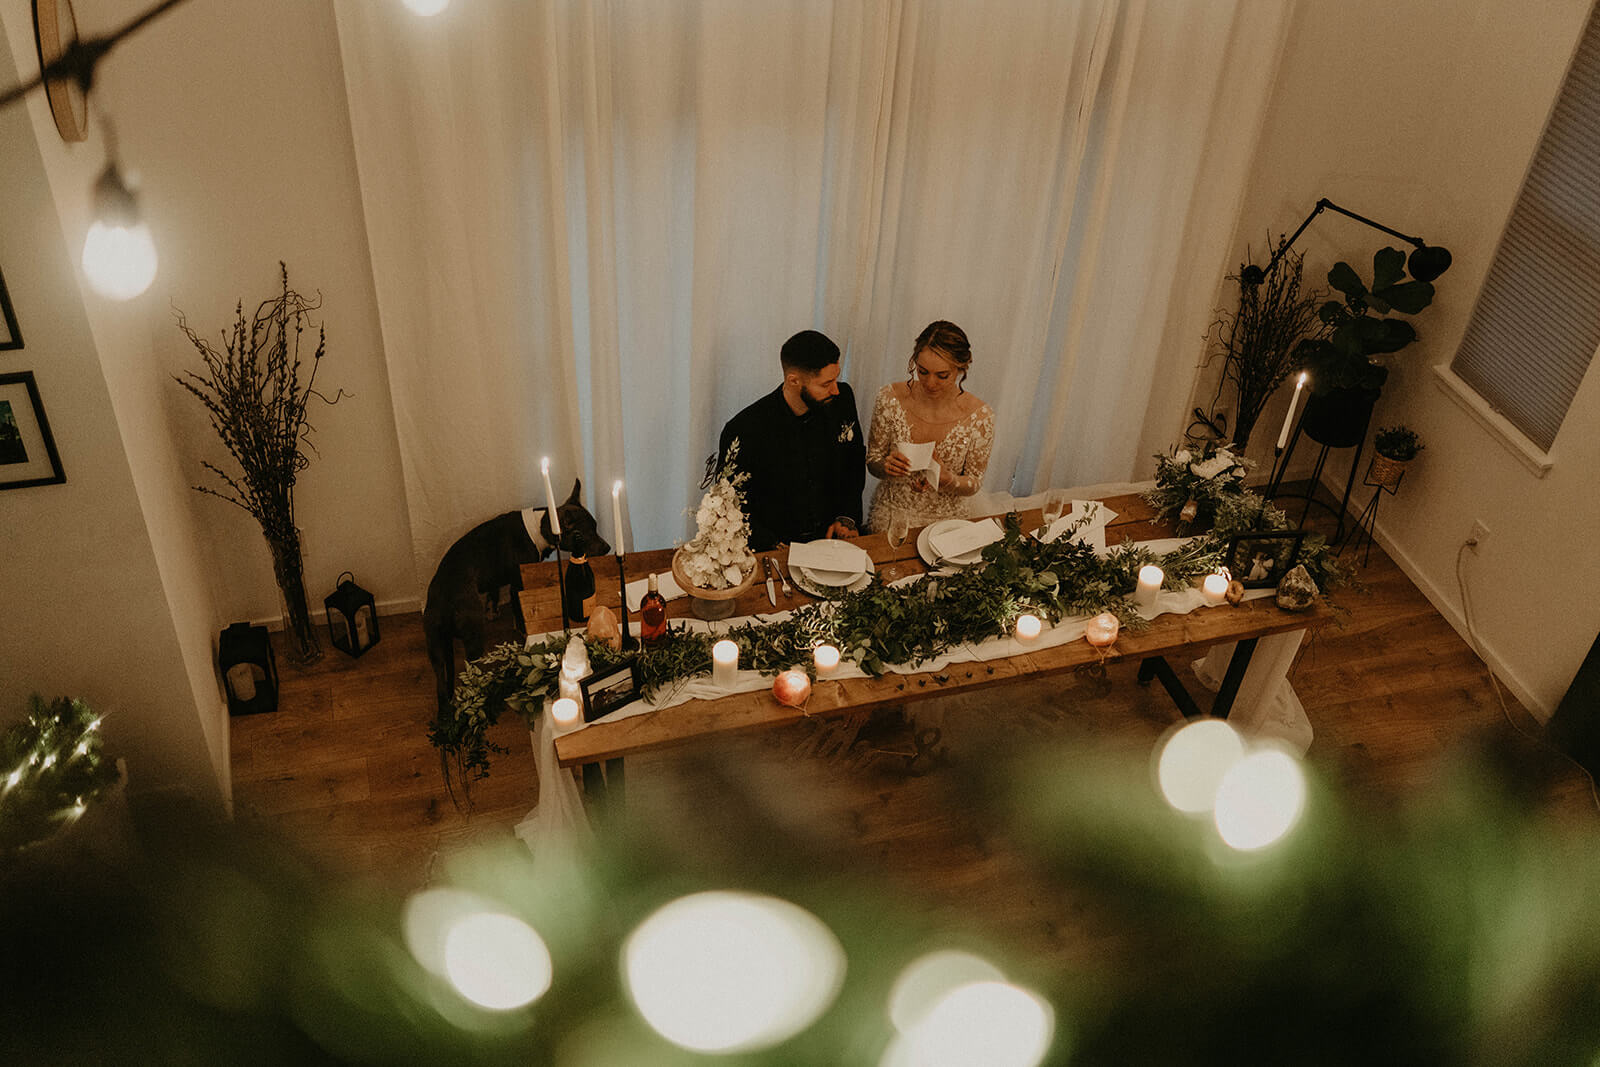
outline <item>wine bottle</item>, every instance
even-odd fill
[[[656,573],[650,573],[648,580],[647,591],[641,600],[639,609],[641,644],[648,646],[654,643],[664,636],[667,628],[666,613],[666,602],[658,590],[658,579]]]
[[[596,584],[592,568],[585,557],[576,555],[566,569],[565,582],[565,613],[568,620],[577,623],[586,622],[596,595]]]

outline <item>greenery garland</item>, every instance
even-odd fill
[[[787,619],[739,624],[722,635],[738,644],[740,665],[768,676],[793,667],[814,675],[812,649],[826,640],[868,675],[881,676],[892,665],[918,666],[959,645],[1007,635],[1020,614],[1031,611],[1053,622],[1110,611],[1131,631],[1150,625],[1134,609],[1132,594],[1140,568],[1150,563],[1163,568],[1165,589],[1181,590],[1220,567],[1230,538],[1236,534],[1286,529],[1291,525],[1282,512],[1232,478],[1219,481],[1209,509],[1213,528],[1165,555],[1126,543],[1101,556],[1090,546],[1064,536],[1048,544],[1022,532],[1017,513],[1006,515],[1002,539],[984,548],[981,565],[894,588],[875,578],[859,592],[836,591],[824,600],[796,608]],[[463,669],[456,688],[453,715],[434,721],[428,738],[441,752],[447,781],[486,778],[491,753],[504,751],[487,739],[487,731],[508,707],[532,723],[547,699],[555,699],[566,635],[554,635],[527,647],[503,643]],[[659,642],[638,654],[643,694],[648,698],[711,671],[712,635],[673,626]],[[1308,534],[1299,558],[1322,590],[1338,584],[1344,578],[1322,537]],[[585,640],[593,670],[602,671],[625,658],[609,644]]]
[[[8,728],[0,736],[0,858],[47,838],[80,815],[119,778],[115,762],[104,756],[98,728],[101,718],[80,700],[62,697],[47,704],[39,694],[33,694],[29,718]]]

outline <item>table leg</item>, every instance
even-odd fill
[[[582,765],[585,805],[596,813],[619,809],[624,802],[625,792],[624,761],[620,756],[607,760],[604,764],[593,762]]]
[[[1142,685],[1147,685],[1153,679],[1159,679],[1182,714],[1187,718],[1199,718],[1205,715],[1164,657],[1154,656],[1141,661],[1136,680]],[[1258,639],[1250,638],[1237,643],[1224,677],[1212,705],[1210,716],[1222,719],[1227,718],[1248,668]]]

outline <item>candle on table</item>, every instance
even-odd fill
[[[580,675],[563,667],[558,678],[558,696],[563,699],[581,701],[581,688],[579,683]]]
[[[565,733],[575,728],[580,720],[580,704],[572,698],[563,697],[553,702],[550,712],[554,729],[557,734]]]
[[[1106,612],[1093,617],[1086,625],[1085,639],[1092,646],[1100,648],[1108,647],[1114,643],[1120,631],[1120,623],[1116,615]]]
[[[1030,613],[1024,613],[1017,618],[1015,632],[1017,640],[1024,644],[1032,644],[1038,639],[1042,631],[1042,622],[1038,616]]]
[[[794,668],[790,668],[781,672],[775,677],[773,685],[773,694],[780,704],[792,707],[803,708],[811,692],[811,681],[804,671]]]
[[[830,676],[838,667],[840,660],[840,652],[838,648],[830,644],[823,643],[817,646],[814,651],[814,662],[818,678]]]
[[[1134,600],[1137,606],[1144,608],[1154,608],[1164,577],[1164,573],[1161,568],[1154,565],[1146,565],[1140,569]]]
[[[724,687],[731,687],[736,680],[738,657],[738,646],[731,640],[724,639],[717,641],[712,650],[713,665],[712,680],[713,684]]]
[[[1277,450],[1282,451],[1286,446],[1295,410],[1301,391],[1307,380],[1307,373],[1302,371],[1298,378],[1294,392],[1291,397],[1291,401],[1285,416],[1276,445]]]
[[[614,532],[614,551],[616,555],[621,556],[625,555],[625,544],[621,517],[620,496],[623,486],[623,481],[619,479],[613,482],[612,493]]]
[[[1205,602],[1208,606],[1217,606],[1225,602],[1228,586],[1228,578],[1220,572],[1207,575],[1204,580],[1202,589]]]
[[[541,459],[541,470],[547,503],[547,512],[552,532],[558,539],[560,535],[560,526],[549,475],[549,469],[550,461],[548,456]]]

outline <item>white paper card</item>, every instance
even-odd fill
[[[864,571],[870,559],[864,550],[846,540],[838,539],[822,539],[814,541],[790,544],[788,559],[790,566],[798,566],[807,570],[838,572],[842,574],[858,574]]]
[[[675,580],[671,571],[658,574],[658,592],[665,600],[670,601],[683,596],[684,592]],[[630,611],[638,611],[643,598],[648,588],[648,577],[627,583],[626,594]]]
[[[1005,535],[1002,529],[993,519],[986,519],[968,523],[940,532],[929,539],[931,545],[940,558],[953,559],[964,556],[1000,539]]]
[[[934,463],[933,456],[935,442],[918,443],[900,442],[895,445],[895,449],[907,458],[911,470],[927,470]]]

